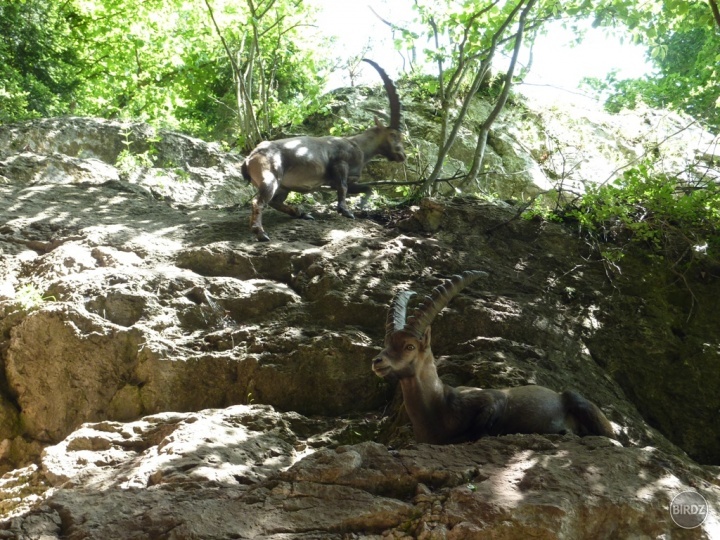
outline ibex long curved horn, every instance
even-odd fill
[[[425,330],[432,322],[437,314],[465,287],[481,277],[486,277],[488,273],[478,270],[469,270],[460,275],[453,276],[434,288],[430,296],[426,296],[422,302],[405,321],[408,300],[414,293],[410,291],[404,291],[397,294],[393,300],[386,327],[386,340],[392,332],[401,330],[421,339]]]
[[[410,298],[417,293],[408,290],[398,292],[393,299],[390,310],[388,312],[386,327],[386,344],[394,332],[405,330],[407,305]]]
[[[390,123],[388,127],[392,129],[399,130],[400,128],[400,121],[401,107],[400,100],[395,87],[392,81],[383,69],[376,63],[369,59],[365,58],[362,60],[372,65],[379,74],[383,81],[390,104]]]

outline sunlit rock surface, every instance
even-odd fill
[[[468,199],[426,199],[410,208],[356,210],[357,220],[344,219],[328,204],[314,204],[315,221],[294,220],[270,209],[264,217],[272,242],[255,243],[248,229],[250,190],[238,175],[240,158],[185,136],[152,133],[147,126],[74,118],[0,127],[0,324],[0,464],[7,473],[0,481],[1,538],[341,538],[364,537],[477,538],[717,538],[718,472],[720,445],[718,428],[717,311],[718,284],[712,272],[686,278],[695,298],[692,318],[687,318],[688,288],[641,257],[627,256],[622,274],[612,274],[570,228],[518,218],[515,206]],[[442,448],[413,444],[396,386],[373,376],[369,363],[383,342],[387,304],[396,290],[410,287],[424,295],[447,276],[475,267],[490,274],[455,298],[433,323],[433,345],[442,378],[449,384],[498,387],[535,383],[557,389],[574,388],[599,405],[614,425],[619,444],[600,438],[509,436]],[[690,488],[705,495],[713,513],[701,527],[685,532],[673,523],[667,508],[674,495]],[[152,151],[154,163],[122,156],[130,137],[135,154]]]

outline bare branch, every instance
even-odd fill
[[[720,9],[717,4],[716,0],[708,0],[713,14],[714,19],[719,28],[720,26]]]
[[[384,24],[391,28],[392,30],[396,30],[400,31],[409,32],[409,30],[405,28],[399,26],[387,20],[377,13],[377,12],[372,6],[368,5],[368,7],[373,14]]]
[[[222,43],[231,64],[233,75],[236,85],[236,92],[239,97],[238,102],[241,98],[245,103],[245,120],[251,124],[245,127],[253,129],[256,140],[261,140],[260,132],[254,112],[251,105],[251,100],[249,96],[243,75],[217,22],[211,5],[209,0],[204,0],[217,34]],[[249,4],[252,5],[251,0],[247,0]],[[238,103],[239,111],[241,103]]]

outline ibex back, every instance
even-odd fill
[[[381,155],[392,161],[403,162],[405,157],[400,130],[400,104],[396,89],[387,74],[373,61],[366,59],[381,75],[390,103],[390,125],[386,127],[377,117],[375,126],[357,135],[348,137],[315,137],[305,136],[262,142],[248,155],[242,166],[242,175],[256,187],[257,194],[253,202],[250,226],[259,241],[270,240],[262,225],[262,211],[266,204],[293,217],[312,219],[310,215],[284,202],[291,191],[307,193],[326,185],[337,190],[337,209],[344,217],[355,218],[345,203],[347,194],[362,193],[366,199],[372,188],[357,183],[365,164],[374,156]]]
[[[380,378],[393,375],[399,379],[407,412],[417,441],[435,444],[444,444],[475,440],[483,436],[516,433],[599,435],[615,438],[611,425],[599,408],[575,392],[569,391],[558,393],[545,387],[533,385],[502,389],[484,389],[468,387],[452,387],[442,382],[438,376],[432,351],[430,325],[435,317],[462,288],[485,274],[479,271],[468,271],[442,283],[407,317],[408,300],[416,293],[404,290],[395,296],[388,314],[386,329],[385,347],[373,362],[372,369]]]

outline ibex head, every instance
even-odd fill
[[[415,293],[411,291],[401,291],[394,297],[387,317],[384,349],[373,361],[372,369],[379,377],[386,377],[392,373],[400,379],[414,376],[421,365],[435,363],[431,350],[430,326],[436,315],[465,287],[479,278],[487,276],[485,272],[473,270],[456,275],[434,288],[431,294],[424,299],[411,315],[407,316],[408,302]]]
[[[362,59],[376,69],[383,81],[386,92],[388,96],[390,107],[390,122],[388,127],[384,126],[380,120],[376,117],[376,129],[381,134],[384,139],[377,152],[390,160],[401,162],[406,159],[400,129],[401,105],[397,91],[392,81],[386,73],[378,64],[371,60],[366,58]]]

